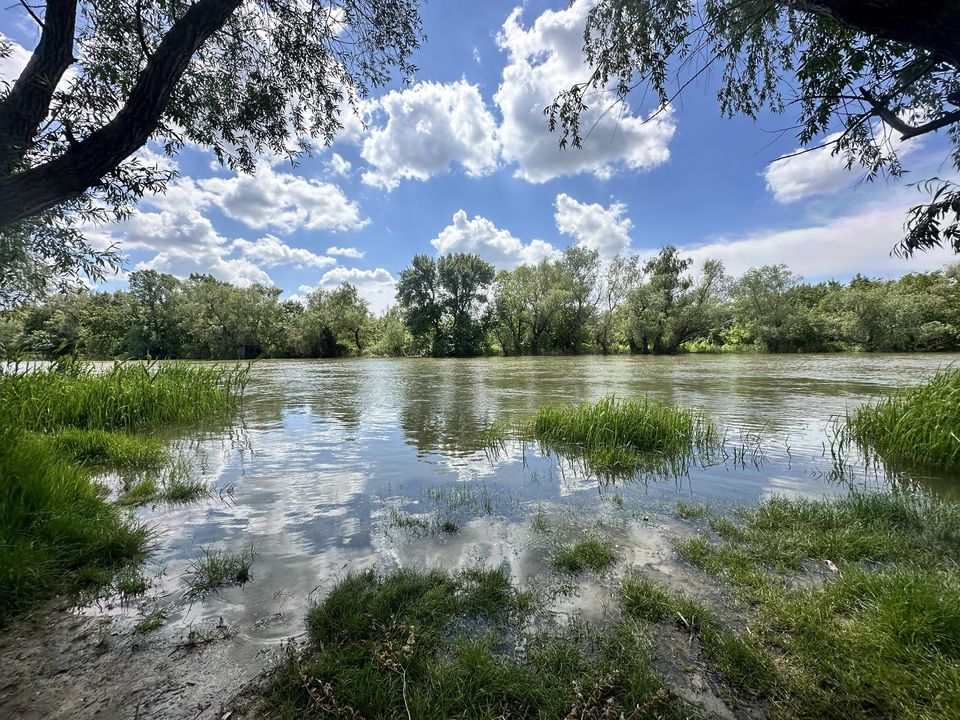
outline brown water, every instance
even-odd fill
[[[303,634],[305,610],[348,571],[362,568],[502,566],[521,584],[549,578],[551,545],[581,533],[600,531],[618,546],[625,560],[650,567],[672,553],[667,519],[678,500],[726,505],[755,503],[775,495],[823,497],[847,493],[853,488],[882,489],[905,482],[951,493],[951,478],[888,478],[882,467],[866,466],[854,451],[839,465],[829,452],[834,419],[887,391],[921,381],[960,356],[911,355],[687,356],[663,358],[544,358],[449,360],[264,361],[254,365],[241,417],[234,426],[181,439],[177,445],[218,494],[190,506],[143,508],[141,516],[156,529],[157,545],[147,569],[157,575],[153,592],[139,607],[110,609],[108,614],[128,625],[157,606],[168,610],[163,635],[172,643],[192,628],[224,623],[238,634],[225,652],[238,677],[254,674],[284,638]],[[532,446],[512,445],[493,455],[484,446],[482,430],[491,421],[530,414],[547,402],[592,400],[611,394],[623,397],[642,396],[703,410],[726,434],[730,457],[679,476],[603,486],[556,456],[543,456]],[[250,583],[191,603],[184,597],[191,562],[206,548],[237,552],[252,545],[258,552]],[[604,584],[566,598],[571,613],[604,599]],[[548,541],[534,531],[532,518],[538,514],[555,529]],[[439,530],[441,522],[453,522],[460,531],[450,535]],[[87,615],[104,612],[104,601],[83,611]],[[735,459],[732,448],[748,447],[746,458]]]

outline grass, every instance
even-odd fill
[[[361,717],[406,720],[410,718],[547,718],[689,717],[688,709],[667,693],[649,665],[650,639],[643,626],[630,620],[596,633],[571,629],[563,638],[542,634],[526,635],[526,651],[514,652],[515,641],[532,605],[501,570],[474,570],[456,575],[402,570],[382,578],[371,571],[350,574],[336,585],[327,598],[308,613],[308,645],[299,652],[290,645],[287,660],[276,669],[262,699],[265,711],[275,718]]]
[[[193,467],[181,459],[165,470],[163,475],[159,479],[156,473],[151,472],[135,479],[126,486],[117,499],[119,505],[127,507],[138,507],[150,504],[163,504],[176,505],[190,503],[210,495],[210,489],[203,480],[193,477]]]
[[[714,526],[720,542],[699,538],[680,543],[681,556],[734,583],[754,608],[744,636],[750,638],[738,654],[760,668],[775,668],[775,672],[754,673],[751,689],[780,709],[782,717],[863,718],[931,718],[960,716],[960,569],[960,505],[917,495],[855,495],[835,501],[773,500],[742,513],[740,523],[729,520]],[[662,595],[646,590],[636,593],[638,607],[665,607]]]
[[[572,545],[562,546],[556,551],[552,559],[552,565],[560,571],[572,574],[581,573],[588,569],[601,574],[617,561],[617,553],[599,538],[592,537],[577,542]]]
[[[137,623],[134,628],[134,635],[144,635],[155,631],[161,628],[166,620],[167,612],[165,609],[161,608],[153,611]]]
[[[676,503],[676,510],[679,517],[685,519],[698,519],[708,517],[711,513],[710,506],[705,503],[691,503],[681,500]]]
[[[630,476],[637,473],[678,474],[697,451],[704,451],[718,446],[721,439],[716,428],[697,411],[679,408],[646,399],[622,400],[609,396],[595,403],[547,405],[512,431],[524,440],[535,440],[544,448],[582,461],[588,470],[605,479]],[[505,441],[511,431],[506,424],[501,423],[486,429],[486,440],[492,448]]]
[[[147,529],[108,501],[108,491],[94,479],[103,469],[152,472],[170,460],[167,451],[157,440],[138,434],[164,425],[192,423],[206,417],[223,416],[237,407],[247,376],[247,368],[206,368],[180,364],[116,364],[101,374],[76,362],[62,362],[46,368],[22,372],[0,372],[0,523],[0,622],[49,596],[87,591],[112,583],[116,570],[142,559],[148,539]],[[138,505],[161,492],[171,501],[181,501],[199,490],[191,481],[168,479],[159,489],[156,478],[139,480],[122,498],[121,505]]]
[[[191,562],[187,581],[188,587],[185,597],[189,599],[202,598],[209,594],[218,592],[228,587],[242,586],[251,581],[250,570],[258,555],[252,546],[236,554],[229,554],[222,550],[203,549],[203,555]]]
[[[50,451],[48,439],[5,427],[0,432],[0,551],[0,621],[44,598],[58,594],[71,593],[110,582],[112,569],[143,557],[148,535],[144,525],[127,518],[106,500],[103,488],[91,481],[88,471]]]
[[[960,470],[960,369],[940,370],[932,379],[916,387],[895,393],[874,404],[862,405],[847,420],[847,428],[856,442],[894,468],[924,469],[954,473]]]

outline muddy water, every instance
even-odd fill
[[[156,531],[157,547],[145,572],[156,576],[148,601],[125,609],[105,600],[79,611],[89,618],[113,617],[118,646],[130,648],[129,631],[136,619],[159,606],[167,611],[166,624],[153,642],[172,660],[153,669],[175,674],[176,650],[192,629],[230,628],[231,640],[219,649],[217,687],[228,687],[256,673],[287,637],[302,635],[305,610],[347,571],[362,568],[504,566],[520,585],[549,580],[551,547],[586,531],[600,531],[616,544],[627,561],[669,574],[670,539],[681,530],[671,526],[671,511],[679,499],[723,505],[753,503],[775,495],[832,496],[860,487],[879,488],[902,482],[925,484],[936,492],[950,492],[950,478],[888,478],[881,467],[865,467],[854,453],[839,468],[830,453],[832,419],[889,390],[919,382],[960,355],[807,355],[799,356],[686,356],[666,358],[546,358],[447,360],[266,361],[254,365],[241,418],[233,428],[203,431],[177,443],[215,492],[210,500],[180,508],[146,508],[140,514]],[[608,394],[642,396],[701,409],[725,430],[730,455],[680,476],[603,486],[560,458],[542,455],[532,446],[509,446],[494,456],[483,446],[482,429],[493,420],[527,415],[546,402],[592,400]],[[258,554],[251,583],[190,603],[184,597],[191,562],[205,549],[235,552],[252,546]],[[604,582],[565,598],[558,612],[603,612]],[[143,716],[191,717],[203,703],[187,691]],[[213,688],[206,711],[214,714],[223,695]],[[554,528],[549,537],[536,531],[536,516]],[[444,522],[455,524],[457,533],[442,532]],[[125,711],[108,700],[119,718]]]

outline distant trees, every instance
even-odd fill
[[[353,284],[315,290],[303,301],[279,301],[280,289],[258,285],[241,288],[203,274],[183,280],[149,270],[130,274],[129,289],[110,293],[70,292],[0,314],[0,353],[50,357],[75,352],[91,357],[177,357],[209,359],[272,357],[416,356],[465,356],[501,352],[506,355],[597,353],[666,354],[688,351],[744,351],[785,352],[856,350],[888,352],[960,350],[960,263],[937,272],[911,274],[894,281],[857,276],[849,282],[806,283],[783,265],[754,267],[733,281],[719,262],[707,259],[694,274],[691,260],[669,245],[650,259],[634,255],[616,258],[602,268],[594,251],[576,248],[554,258],[495,274],[492,266],[475,255],[419,256],[399,275],[397,305],[376,317]]]
[[[483,353],[486,348],[486,336],[490,318],[488,294],[495,275],[495,268],[475,254],[453,253],[434,259],[425,255],[415,255],[411,266],[400,273],[397,286],[397,298],[399,307],[414,338],[434,356],[469,356]]]

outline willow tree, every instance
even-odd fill
[[[561,94],[547,110],[550,128],[562,130],[561,145],[581,146],[583,138],[580,122],[588,97],[612,87],[621,101],[638,88],[652,87],[664,108],[698,77],[716,66],[720,75],[719,104],[722,114],[756,118],[763,109],[796,115],[799,144],[808,151],[826,144],[846,159],[848,169],[860,164],[870,180],[883,172],[897,177],[901,172],[894,140],[907,141],[942,129],[950,141],[949,163],[960,172],[960,0],[682,0],[599,0],[589,13],[584,35],[584,52],[593,73]],[[960,186],[947,179],[931,178],[921,184],[930,194],[929,201],[910,210],[898,253],[906,255],[946,243],[960,254]]]
[[[21,7],[39,27],[39,41],[17,80],[0,84],[0,261],[6,269],[32,259],[93,272],[111,257],[94,252],[76,228],[81,223],[122,218],[144,192],[161,192],[173,174],[162,163],[141,160],[136,153],[152,139],[170,156],[189,143],[211,150],[222,164],[241,172],[252,172],[259,156],[276,155],[293,159],[310,149],[314,141],[329,142],[341,128],[340,114],[375,87],[387,83],[395,69],[406,81],[415,69],[408,60],[422,38],[417,0],[154,0],[48,0],[38,13],[27,1]],[[0,46],[0,58],[13,50],[9,42]]]

